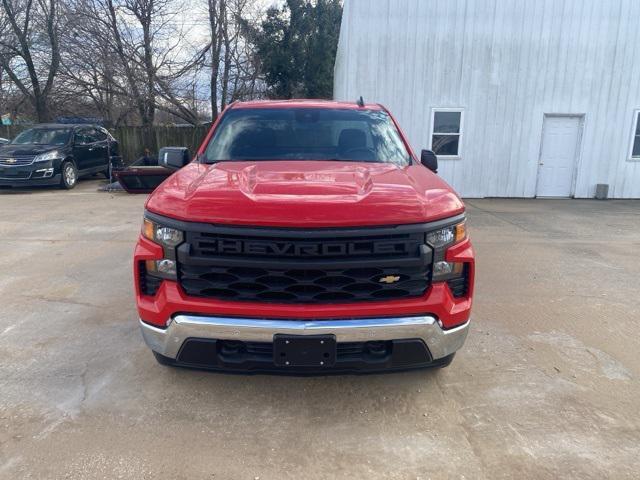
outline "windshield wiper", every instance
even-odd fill
[[[377,159],[373,160],[353,159],[343,158],[306,158],[242,158],[214,160],[204,160],[199,163],[212,164],[223,162],[251,162],[274,161],[320,161],[343,162],[375,163],[386,163],[383,161]]]
[[[274,159],[261,159],[255,158],[253,159],[227,159],[211,160],[203,161],[200,163],[208,164],[212,164],[224,162],[248,162],[267,161],[271,161]]]

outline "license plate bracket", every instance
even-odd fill
[[[298,335],[276,334],[273,338],[274,363],[276,366],[289,367],[330,367],[334,365],[336,360],[336,340],[334,335]]]

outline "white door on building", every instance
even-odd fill
[[[537,189],[537,197],[569,197],[572,193],[574,173],[578,156],[580,139],[583,120],[582,116],[567,116],[545,115],[544,119],[542,141],[539,165]]]

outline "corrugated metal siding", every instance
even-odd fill
[[[346,0],[335,70],[335,98],[354,101],[358,96],[386,105],[396,116],[416,151],[429,145],[431,109],[435,107],[463,107],[465,112],[462,159],[440,161],[440,174],[463,195],[469,197],[495,196],[534,197],[544,113],[585,114],[585,121],[575,185],[575,197],[594,197],[596,183],[610,183],[610,196],[621,198],[640,197],[640,162],[628,161],[634,110],[640,107],[640,0]]]

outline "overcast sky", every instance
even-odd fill
[[[185,7],[176,15],[176,22],[177,26],[182,25],[186,35],[190,42],[199,45],[207,41],[209,34],[207,3],[205,0],[184,0]],[[285,0],[251,0],[256,11],[266,11],[269,7],[274,6],[282,5]]]

